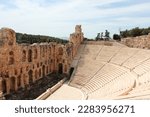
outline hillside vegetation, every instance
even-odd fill
[[[35,43],[50,42],[55,42],[64,44],[68,43],[68,40],[64,40],[56,37],[47,36],[41,35],[34,35],[28,34],[16,33],[16,37],[17,43],[20,43],[18,44],[22,43],[26,43],[31,44]]]
[[[142,28],[136,27],[134,28],[129,30],[121,31],[120,32],[120,36],[124,38],[127,37],[134,37],[144,35],[148,35],[149,32],[150,34],[150,27],[146,28]]]

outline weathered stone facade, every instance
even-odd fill
[[[148,35],[133,37],[123,38],[121,39],[122,43],[130,47],[139,48],[141,48],[150,49],[150,32]]]
[[[39,79],[52,72],[67,73],[69,72],[71,63],[73,58],[77,52],[77,50],[80,44],[83,40],[83,34],[81,29],[81,25],[77,25],[75,28],[75,33],[71,34],[69,43],[65,45],[54,43],[55,42],[49,43],[35,43],[31,45],[27,44],[17,44],[16,41],[16,32],[11,29],[6,28],[2,28],[0,31],[0,97],[3,95],[8,94],[12,91],[16,91],[20,88],[24,88]]]
[[[70,35],[70,41],[73,45],[73,52],[72,50],[73,54],[73,57],[76,55],[78,48],[83,41],[83,37],[84,39],[81,27],[81,25],[76,25],[75,30],[75,32],[71,34]]]

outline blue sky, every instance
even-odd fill
[[[76,24],[81,24],[85,35],[85,37],[91,38],[95,38],[98,32],[104,32],[106,29],[109,30],[111,35],[119,32],[119,29],[123,30],[132,28],[137,27],[141,27],[141,28],[150,26],[150,0],[0,0],[0,27],[8,27],[13,29],[18,32],[34,34],[49,35],[57,37],[69,37],[70,33],[72,33]]]

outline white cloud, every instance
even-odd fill
[[[74,27],[74,25],[79,24],[83,24],[86,35],[90,37],[94,35],[101,30],[108,29],[109,29],[113,32],[117,31],[120,26],[124,27],[125,25],[129,25],[131,22],[134,26],[138,24],[146,24],[150,25],[149,20],[150,16],[146,18],[142,18],[142,16],[138,21],[136,16],[132,17],[128,17],[131,16],[138,12],[142,13],[146,12],[150,10],[150,2],[148,3],[139,4],[127,6],[116,8],[111,8],[111,4],[113,3],[124,2],[129,0],[64,0],[64,2],[47,3],[47,2],[40,0],[11,0],[11,1],[16,7],[17,8],[4,10],[5,5],[0,5],[0,10],[1,16],[0,23],[0,27],[10,27],[20,32],[24,32],[38,34],[43,34],[56,36],[63,37],[69,36],[69,34],[73,31]],[[105,5],[109,5],[110,7],[106,9],[100,7]]]

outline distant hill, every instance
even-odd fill
[[[68,40],[70,38],[66,37],[59,37],[64,40]]]
[[[148,35],[150,32],[150,27],[146,28],[142,28],[137,27],[133,28],[129,30],[120,31],[120,36],[123,38],[130,37],[134,37],[144,35]]]
[[[16,33],[16,37],[17,43],[21,44],[22,43],[26,43],[31,44],[35,43],[50,42],[55,42],[64,44],[68,43],[68,40],[65,40],[60,38],[48,36],[40,35],[25,34],[21,33]]]

